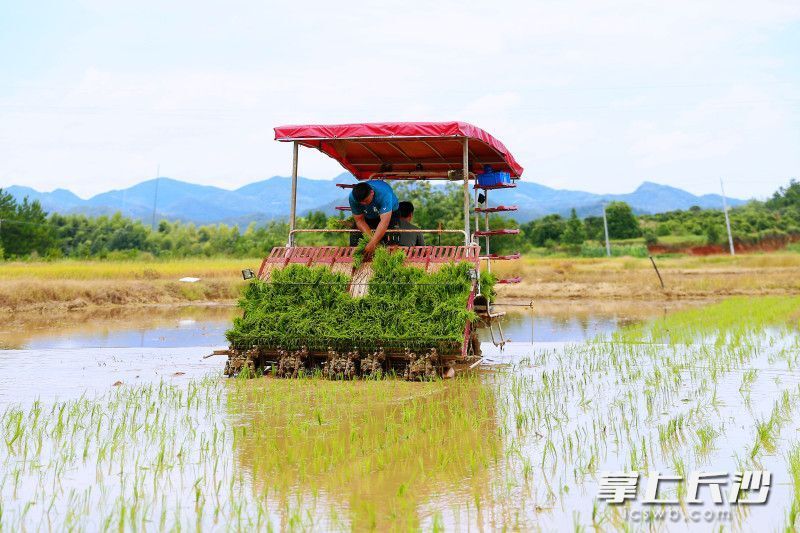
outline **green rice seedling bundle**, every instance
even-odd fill
[[[294,265],[273,272],[270,283],[256,280],[246,288],[239,303],[244,312],[242,317],[234,320],[233,328],[225,335],[234,347],[269,346],[293,347],[303,345],[366,345],[375,341],[419,343],[428,342],[462,342],[466,322],[477,317],[466,307],[471,288],[470,271],[472,265],[466,262],[446,264],[438,272],[428,273],[419,268],[404,265],[404,254],[379,248],[375,253],[372,266],[373,276],[369,282],[368,293],[362,297],[352,297],[348,291],[349,277],[322,267],[309,267]],[[482,276],[484,294],[493,292],[493,279],[489,276]]]
[[[370,240],[367,236],[362,236],[357,243],[354,250],[353,255],[353,268],[358,269],[362,265],[364,258],[365,249]]]

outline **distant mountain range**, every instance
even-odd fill
[[[289,214],[291,178],[275,176],[233,190],[194,184],[164,177],[145,181],[126,189],[108,191],[84,200],[68,190],[58,189],[51,192],[40,192],[25,186],[11,186],[3,189],[19,200],[27,196],[31,200],[39,200],[46,211],[66,214],[77,213],[95,216],[120,212],[124,215],[148,222],[152,220],[155,205],[156,220],[165,219],[206,224],[219,222],[244,226],[251,222],[262,223],[272,219],[286,218]],[[722,209],[722,197],[715,194],[697,196],[681,189],[649,182],[642,183],[635,191],[625,194],[601,194],[552,188],[529,181],[517,181],[518,188],[492,192],[490,198],[491,204],[518,205],[519,211],[511,214],[522,223],[552,213],[567,215],[573,207],[581,217],[600,214],[603,203],[617,200],[627,202],[638,213],[643,214],[670,211],[698,206],[702,208]],[[346,173],[329,180],[315,180],[304,178],[298,179],[298,215],[321,209],[330,214],[336,213],[335,205],[346,205],[348,191],[335,186],[336,183],[351,183],[355,180]],[[745,200],[729,198],[729,205],[741,205]]]
[[[678,188],[646,181],[641,184],[632,193],[618,194],[601,194],[552,188],[531,182],[520,181],[517,188],[502,191],[502,204],[512,203],[519,207],[516,218],[520,221],[526,221],[554,213],[568,215],[571,209],[575,208],[580,218],[602,214],[602,204],[614,201],[622,201],[628,203],[637,214],[652,214],[677,210],[685,210],[695,206],[705,209],[722,209],[723,205],[722,197],[717,194],[709,194],[698,196]],[[727,198],[728,206],[743,205],[747,200]]]

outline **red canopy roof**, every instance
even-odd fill
[[[275,127],[275,139],[279,141],[295,141],[304,146],[315,148],[335,159],[358,179],[366,179],[377,173],[418,171],[443,172],[461,169],[463,164],[462,139],[469,138],[469,160],[471,171],[482,170],[483,165],[491,165],[493,169],[508,172],[514,177],[520,177],[523,170],[503,144],[482,129],[464,122],[390,122],[378,123],[327,125],[296,125]]]

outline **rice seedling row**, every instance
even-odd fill
[[[768,506],[727,506],[730,520],[716,524],[728,528],[794,529],[800,508],[800,418],[796,415],[800,398],[800,338],[797,334],[798,298],[728,299],[703,309],[680,312],[585,343],[545,343],[508,350],[506,365],[454,380],[417,383],[394,380],[329,381],[308,377],[299,380],[205,378],[181,388],[163,383],[122,389],[97,398],[8,406],[0,415],[0,527],[4,529],[67,528],[79,530],[192,529],[463,529],[475,527],[542,530],[599,528],[605,530],[648,528],[625,518],[635,504],[608,505],[595,499],[602,471],[629,470],[687,476],[696,471],[770,470],[774,477]],[[678,509],[690,509],[685,483],[664,483],[659,496],[678,499]]]

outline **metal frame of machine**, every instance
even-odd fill
[[[371,274],[369,263],[353,269],[353,248],[332,246],[312,247],[296,245],[296,236],[301,233],[320,232],[359,232],[355,229],[301,229],[296,226],[299,147],[304,146],[318,150],[336,160],[358,180],[378,179],[389,180],[446,180],[463,183],[464,229],[430,229],[412,230],[388,229],[392,233],[419,231],[430,234],[457,233],[464,236],[464,246],[390,247],[406,253],[406,262],[430,271],[449,261],[467,261],[473,263],[477,274],[483,260],[490,271],[492,261],[517,259],[520,254],[500,255],[489,253],[491,236],[518,233],[518,230],[492,230],[489,226],[490,213],[517,210],[516,206],[488,206],[489,190],[516,187],[513,182],[497,185],[480,185],[477,176],[486,165],[509,174],[512,180],[519,179],[523,170],[503,144],[483,130],[465,122],[394,122],[361,124],[283,126],[275,128],[275,140],[293,143],[293,152],[288,243],[283,247],[275,247],[262,263],[257,276],[263,280],[269,279],[271,270],[292,264],[323,265],[351,275],[351,295],[362,295]],[[426,376],[433,370],[440,375],[453,374],[458,368],[473,367],[480,362],[479,344],[470,322],[465,325],[464,339],[460,346],[439,347],[425,356],[412,353],[406,348],[387,345],[379,347],[385,368],[400,369],[397,362],[409,361],[405,370],[406,378],[416,379],[417,374],[407,375],[415,360]],[[284,375],[296,375],[299,364],[323,363],[332,357],[329,348],[304,346],[302,350],[291,353],[279,347],[254,348],[245,352],[231,350],[227,374],[234,375],[244,366],[276,365]],[[495,338],[494,322],[503,313],[495,312],[481,292],[477,275],[467,305],[478,314],[483,325],[489,327],[495,344],[501,345],[505,342],[498,324],[499,340]],[[484,238],[486,254],[480,255],[479,238]],[[498,283],[517,283],[519,278],[498,280]],[[474,183],[474,206],[470,186],[471,179]],[[484,215],[484,227],[480,229],[480,214]],[[339,187],[347,189],[355,185],[342,183]],[[475,216],[473,229],[471,222],[471,209]],[[282,365],[287,359],[294,363],[290,366]],[[344,206],[336,209],[349,210]]]

